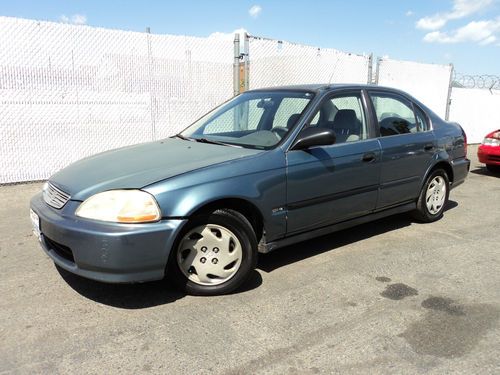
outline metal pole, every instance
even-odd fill
[[[450,75],[448,92],[447,97],[446,107],[445,116],[445,120],[447,121],[449,120],[449,116],[451,103],[451,99],[453,80],[454,72],[454,68],[453,64],[450,64],[451,69],[450,70]]]
[[[375,72],[375,77],[374,84],[377,85],[378,85],[379,81],[379,71],[381,59],[382,58],[378,57],[377,60]]]
[[[234,52],[233,73],[233,95],[235,96],[239,94],[239,73],[240,51],[240,40],[239,33],[235,33],[234,44]]]
[[[372,78],[373,60],[373,54],[372,52],[369,56],[368,63],[368,73],[367,82],[368,84],[372,84]]]
[[[247,33],[245,33],[244,42],[244,91],[247,91],[249,88],[249,37]]]
[[[155,141],[156,135],[156,131],[155,100],[153,92],[153,62],[152,51],[151,40],[150,31],[151,33],[150,27],[146,27],[147,39],[148,58],[149,72],[149,81],[150,99],[151,133],[151,139]]]

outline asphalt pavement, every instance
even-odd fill
[[[500,374],[500,176],[491,175],[476,161],[476,147],[470,146],[472,169],[465,184],[453,190],[443,219],[433,224],[416,224],[406,215],[398,215],[285,248],[260,256],[258,268],[245,288],[231,295],[216,297],[194,297],[182,295],[165,281],[133,285],[112,285],[93,282],[57,269],[40,248],[31,231],[29,200],[43,185],[36,183],[0,187],[0,374],[139,374],[143,373],[182,374],[442,374]]]

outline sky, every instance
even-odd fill
[[[500,0],[393,0],[373,1],[349,0],[285,1],[259,0],[255,1],[239,0],[214,0],[210,1],[194,0],[161,1],[145,0],[84,0],[0,0],[0,15],[136,31],[144,31],[149,26],[152,33],[200,36],[231,34],[236,30],[246,30],[249,34],[326,48],[334,48],[345,52],[373,54],[378,57],[442,64],[453,63],[456,71],[462,74],[485,74],[500,75]]]

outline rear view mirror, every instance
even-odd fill
[[[314,146],[331,145],[335,143],[336,139],[335,132],[331,129],[325,128],[311,127],[307,127],[301,131],[295,141],[291,149],[294,150],[302,150],[307,149]]]

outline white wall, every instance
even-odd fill
[[[500,128],[500,90],[457,88],[453,88],[451,98],[450,115],[449,120],[457,122],[464,128],[467,135],[468,143],[480,143],[486,134],[492,131]]]

